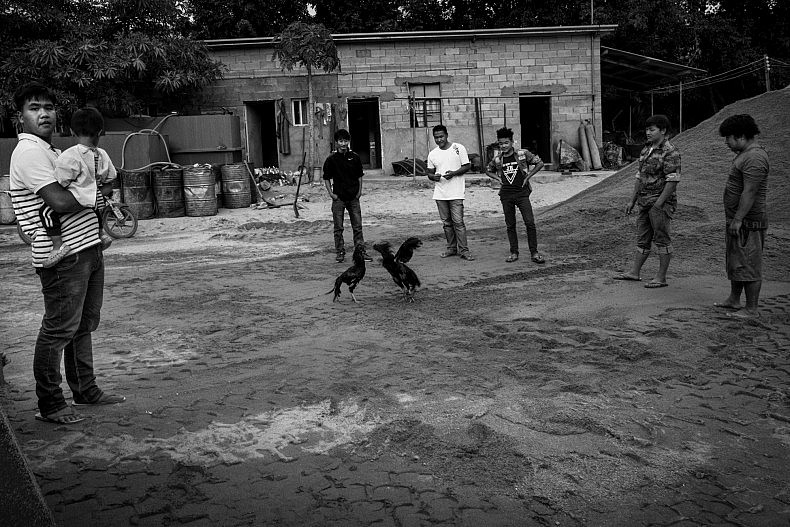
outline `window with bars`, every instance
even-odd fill
[[[308,120],[307,107],[308,103],[307,99],[292,99],[292,114],[293,118],[292,121],[295,126],[304,126],[308,125]]]
[[[410,109],[410,124],[412,128],[431,127],[442,123],[442,108],[440,96],[440,83],[410,83],[408,86],[410,97],[414,97]]]

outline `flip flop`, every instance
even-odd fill
[[[127,399],[125,396],[103,393],[98,399],[92,402],[79,402],[75,400],[72,401],[72,406],[97,406],[118,404],[123,402]]]
[[[719,309],[723,309],[735,311],[739,310],[743,306],[737,306],[737,307],[726,303],[720,302],[715,302],[712,306]]]
[[[625,274],[621,274],[613,277],[614,280],[631,281],[641,281],[641,278],[637,277],[634,277],[630,275]]]
[[[39,412],[35,414],[35,419],[46,423],[62,425],[68,425],[80,422],[86,419],[84,416],[71,412],[59,415],[52,414],[46,417]],[[58,414],[68,409],[65,409],[55,413]]]
[[[647,283],[644,287],[649,289],[667,287],[669,283],[663,282],[656,282],[652,281]]]

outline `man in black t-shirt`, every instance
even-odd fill
[[[326,159],[323,168],[323,177],[328,192],[332,200],[332,210],[334,225],[334,239],[336,254],[336,261],[341,264],[345,259],[345,248],[343,235],[344,211],[347,210],[352,227],[354,246],[364,243],[360,202],[359,198],[362,192],[362,181],[363,171],[361,161],[358,155],[350,149],[350,133],[344,129],[338,129],[334,136],[337,150]],[[369,257],[365,254],[365,261],[373,261]]]
[[[520,211],[526,227],[529,247],[532,261],[539,264],[545,263],[543,256],[538,252],[536,230],[533,212],[530,201],[530,196],[532,189],[528,180],[545,166],[540,157],[525,149],[514,149],[513,132],[510,128],[503,127],[497,131],[497,136],[500,152],[488,165],[487,174],[502,184],[499,194],[504,213],[510,249],[510,255],[506,258],[506,262],[515,262],[519,257],[518,237],[516,229],[516,207]]]

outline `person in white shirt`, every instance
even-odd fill
[[[443,125],[436,125],[432,131],[437,147],[430,152],[427,160],[428,178],[435,183],[433,198],[436,202],[443,227],[447,243],[445,252],[440,256],[444,258],[459,255],[463,259],[468,261],[475,260],[468,248],[466,229],[463,216],[465,191],[465,179],[464,174],[470,170],[471,166],[466,149],[462,144],[449,142],[447,128]]]
[[[10,160],[10,192],[14,210],[21,229],[32,238],[32,264],[41,281],[44,304],[44,313],[36,341],[33,357],[33,367],[39,411],[35,419],[63,426],[85,420],[67,404],[62,389],[61,362],[73,397],[72,406],[116,404],[125,400],[124,396],[106,393],[98,387],[93,366],[92,332],[99,326],[104,286],[104,264],[96,214],[79,203],[72,193],[62,187],[54,177],[55,163],[61,152],[52,146],[51,139],[57,122],[56,97],[45,85],[30,83],[20,88],[14,95],[17,122],[23,127]],[[51,268],[44,268],[43,263],[51,252],[52,242],[40,221],[39,212],[44,202],[60,215],[63,241],[71,247],[71,253]]]
[[[67,149],[58,157],[55,167],[55,178],[65,188],[69,190],[82,206],[94,209],[99,223],[99,232],[103,250],[111,246],[112,240],[103,230],[102,212],[105,207],[105,199],[103,193],[103,186],[110,190],[112,181],[116,179],[117,172],[107,152],[98,146],[104,123],[101,113],[95,108],[87,107],[75,111],[71,120],[71,128],[79,143]],[[48,235],[53,241],[52,251],[43,265],[44,268],[52,267],[71,252],[70,246],[62,243],[60,215],[45,203],[39,211],[40,218]]]

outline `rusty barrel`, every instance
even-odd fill
[[[10,190],[10,175],[2,175],[0,178],[0,224],[12,224],[16,221],[16,217],[13,208],[12,202],[10,196],[5,192]]]
[[[118,177],[120,181],[122,198],[123,201],[135,215],[139,219],[149,219],[154,217],[154,198],[150,171],[130,171],[118,169]]]
[[[210,165],[183,166],[183,179],[186,216],[211,216],[216,215],[218,211],[215,190],[215,178],[214,173]]]
[[[249,207],[251,203],[251,180],[247,166],[243,163],[236,163],[232,164],[226,164],[221,166],[222,191],[222,197],[226,209]],[[252,170],[252,164],[248,162],[249,170]]]
[[[154,194],[156,205],[156,217],[161,218],[181,217],[185,215],[185,203],[183,183],[183,169],[170,167],[152,170],[152,179]]]

